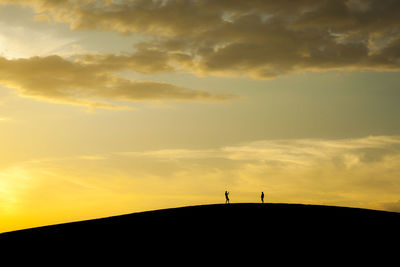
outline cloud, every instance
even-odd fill
[[[400,173],[398,162],[400,158],[400,136],[371,136],[366,138],[333,140],[325,139],[304,139],[266,140],[241,144],[213,149],[196,150],[184,149],[168,149],[138,152],[117,153],[119,162],[133,157],[135,164],[142,166],[142,171],[147,169],[146,175],[152,174],[159,177],[162,183],[163,177],[169,182],[174,177],[183,175],[188,179],[201,179],[205,182],[210,183],[210,188],[215,188],[214,182],[223,187],[228,187],[243,201],[249,201],[247,197],[256,191],[262,189],[268,192],[271,201],[313,203],[364,207],[393,210],[393,205],[386,204],[397,201],[400,190],[400,184],[397,178]],[[146,168],[144,162],[151,162]]]
[[[395,154],[400,152],[400,136],[369,136],[369,137],[354,139],[339,139],[335,140],[323,139],[296,139],[266,140],[258,141],[232,146],[228,146],[215,149],[166,149],[150,151],[136,152],[126,152],[118,154],[129,156],[174,160],[181,159],[225,158],[230,160],[249,161],[271,162],[275,161],[285,163],[289,165],[301,162],[306,166],[317,161],[324,160],[332,160],[337,163],[338,157],[345,161],[350,154],[360,158],[360,162],[369,162],[373,159],[381,158],[385,155]]]
[[[123,69],[132,64],[136,66],[140,63],[120,58],[116,56],[104,58],[95,64],[77,60],[68,60],[58,56],[49,56],[47,57],[34,57],[26,59],[7,59],[0,56],[0,70],[2,74],[0,78],[0,83],[6,86],[18,89],[19,94],[23,96],[39,98],[48,101],[87,106],[97,108],[123,108],[124,106],[113,102],[118,101],[132,102],[139,101],[223,101],[231,98],[231,96],[214,94],[190,89],[164,82],[138,81],[120,77],[115,72]]]
[[[399,2],[390,0],[337,0],[263,1],[218,0],[180,1],[171,0],[163,1],[138,0],[134,1],[98,1],[93,0],[79,1],[60,1],[46,0],[22,1],[2,0],[3,3],[23,3],[34,7],[40,16],[47,16],[56,21],[70,24],[72,29],[101,30],[115,31],[124,34],[140,33],[147,34],[151,41],[141,44],[145,46],[151,46],[152,50],[138,50],[130,55],[138,59],[156,56],[160,61],[142,72],[153,72],[183,70],[199,74],[246,75],[256,78],[269,78],[296,71],[312,70],[317,71],[336,69],[362,69],[400,71],[400,56],[398,52],[400,33]]]

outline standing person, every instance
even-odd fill
[[[261,196],[261,200],[263,204],[264,202],[264,193],[262,191]]]
[[[225,191],[225,194],[226,202],[224,203],[229,204],[230,203],[229,200],[229,196],[228,198],[229,192],[227,191]]]

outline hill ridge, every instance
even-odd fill
[[[62,260],[71,256],[74,261],[82,259],[102,263],[102,257],[121,260],[125,263],[132,261],[132,257],[144,261],[166,259],[180,260],[188,258],[223,259],[227,257],[237,257],[247,260],[249,256],[260,255],[281,255],[284,259],[290,255],[325,252],[330,249],[335,252],[339,243],[341,249],[351,251],[359,247],[373,247],[383,243],[394,244],[399,239],[400,213],[357,208],[304,204],[274,203],[235,203],[231,204],[211,204],[179,207],[139,212],[89,220],[59,224],[27,229],[0,234],[0,248],[4,251],[36,252],[40,255],[47,254],[55,255]]]
[[[320,215],[331,217],[351,217],[354,219],[359,219],[359,216],[388,217],[395,219],[400,218],[400,213],[380,210],[352,207],[327,205],[292,203],[232,203],[228,204],[215,203],[211,204],[192,205],[158,209],[129,213],[85,220],[48,225],[0,233],[0,241],[3,236],[26,232],[46,230],[51,228],[77,226],[80,224],[92,224],[101,223],[114,220],[119,221],[126,219],[142,219],[143,216],[163,216],[167,217],[172,216],[192,216],[196,215],[195,212],[207,212],[207,210],[212,213],[217,209],[220,211],[227,211],[229,208],[233,213],[223,214],[226,216],[230,215],[230,216],[247,211],[247,213],[262,212],[290,212],[285,214],[285,216],[290,216],[293,212],[297,213],[305,212],[308,216],[312,213],[317,213]],[[261,216],[268,214],[257,214]],[[255,209],[260,209],[257,211],[253,210]]]

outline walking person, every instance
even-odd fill
[[[263,204],[264,202],[264,194],[265,193],[261,192],[261,200]]]
[[[228,196],[229,194],[229,192],[227,191],[225,191],[225,195],[226,201],[225,203],[227,204],[231,203],[228,201],[230,201]]]

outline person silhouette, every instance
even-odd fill
[[[231,203],[228,201],[230,201],[228,196],[229,194],[229,192],[227,191],[225,191],[225,195],[226,201],[225,203],[227,204]]]
[[[261,192],[261,200],[263,204],[264,202],[264,194],[265,193]]]

